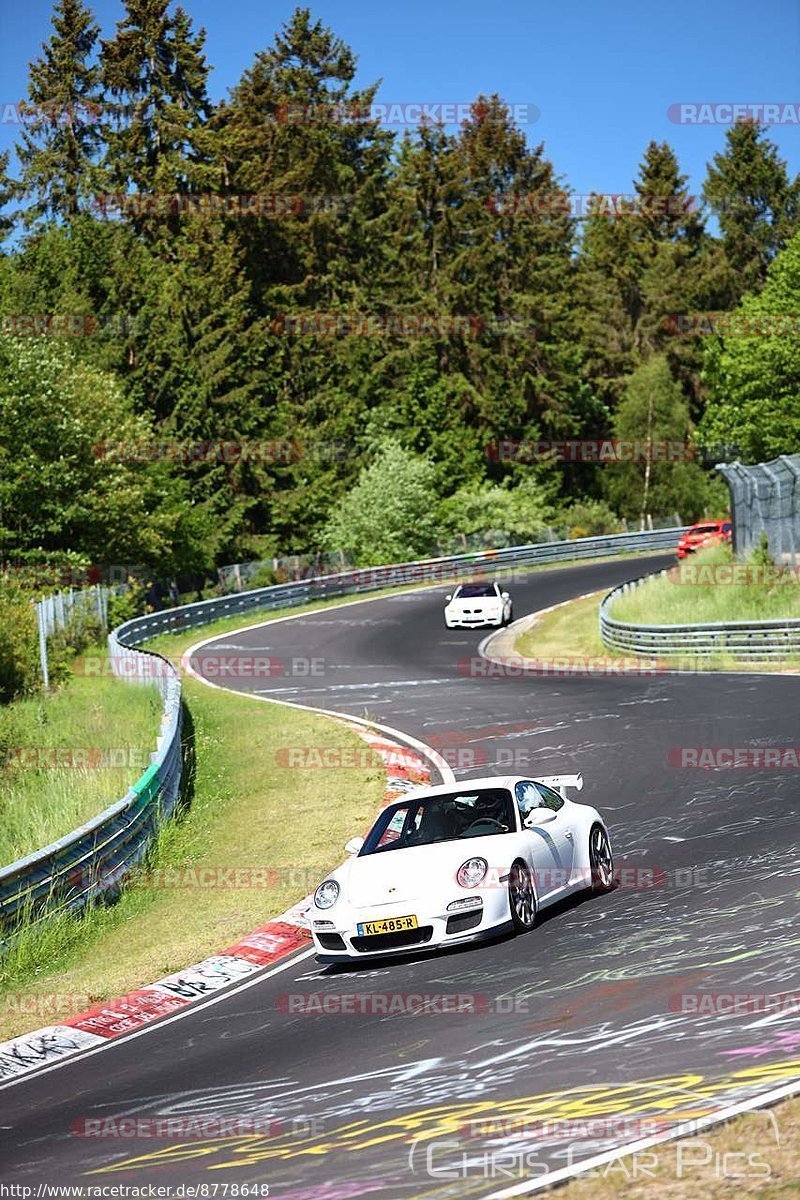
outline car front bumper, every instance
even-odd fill
[[[450,613],[445,612],[445,621],[452,628],[462,627],[467,628],[472,628],[489,626],[498,627],[503,625],[503,616],[502,612],[496,615]]]
[[[422,905],[419,900],[371,906],[367,909],[356,909],[345,903],[335,915],[315,911],[311,920],[312,937],[318,962],[329,963],[413,954],[492,937],[512,928],[507,890],[496,888],[475,891],[482,901],[481,907],[447,912],[447,904],[466,897],[450,894],[442,905]],[[403,915],[414,915],[417,919],[417,928],[400,935],[359,935],[357,925]],[[336,947],[331,938],[338,939],[342,944]],[[329,921],[330,925],[322,926],[321,921]]]

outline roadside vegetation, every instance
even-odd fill
[[[136,564],[187,591],[212,579],[218,565],[338,551],[357,564],[432,553],[441,547],[536,538],[546,529],[615,528],[621,520],[695,518],[724,506],[728,492],[708,467],[732,450],[742,458],[789,452],[797,445],[800,358],[793,342],[767,321],[764,337],[719,336],[710,314],[733,314],[733,335],[752,314],[794,314],[800,266],[797,184],[765,126],[746,120],[721,133],[696,196],[671,144],[646,136],[629,151],[638,162],[630,199],[600,195],[585,206],[536,142],[488,80],[455,129],[427,121],[400,133],[380,119],[381,85],[357,80],[358,52],[304,6],[274,12],[224,102],[211,98],[215,50],[184,7],[126,0],[118,24],[83,3],[57,0],[41,53],[33,60],[14,153],[0,155],[0,456],[11,464],[0,485],[3,513],[25,516],[0,522],[0,562],[79,549],[103,564]],[[670,461],[562,454],[563,439],[669,442],[686,450]],[[248,210],[255,196],[287,202],[284,211]],[[314,121],[285,118],[313,111]]]
[[[366,743],[343,726],[321,717],[210,688],[188,678],[184,691],[192,721],[196,772],[192,802],[183,814],[165,826],[148,866],[112,906],[98,905],[83,918],[62,917],[31,927],[15,940],[0,962],[0,1040],[54,1022],[93,1003],[125,993],[219,951],[303,898],[342,857],[345,840],[365,829],[380,808],[386,774],[380,761],[349,768],[300,771],[281,764],[281,752],[293,747],[364,749]],[[35,1004],[54,996],[64,1000],[60,1013],[42,1013]],[[25,1006],[14,1002],[24,992]]]
[[[0,707],[0,865],[5,865],[60,838],[122,797],[148,766],[161,724],[161,700],[156,688],[127,686],[114,678],[73,676],[52,696],[29,697]],[[90,651],[100,664],[105,661],[105,649],[99,646]]]
[[[760,1200],[787,1200],[798,1195],[800,1181],[800,1098],[791,1098],[765,1110],[744,1114],[719,1127],[607,1163],[558,1188],[558,1200],[651,1200],[654,1193],[672,1200],[728,1200],[731,1196],[756,1197]]]
[[[778,569],[763,551],[756,551],[747,563],[734,563],[729,548],[720,546],[703,549],[668,570],[666,575],[660,573],[614,602],[613,614],[617,619],[644,624],[660,624],[800,617],[800,583],[792,568]],[[605,592],[570,601],[537,618],[513,641],[513,654],[534,659],[564,659],[601,658],[610,664],[631,664],[634,657],[606,648],[599,633],[599,608]],[[685,666],[706,670],[778,670],[797,665],[790,662],[748,663],[727,654],[674,662],[675,667]]]
[[[611,614],[620,620],[648,624],[800,618],[800,575],[789,565],[776,565],[757,552],[745,562],[735,563],[729,547],[715,546],[697,552],[672,568],[664,575],[656,575],[640,586],[616,599]]]

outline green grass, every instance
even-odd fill
[[[0,864],[7,864],[60,838],[122,797],[146,768],[160,727],[161,699],[154,687],[132,687],[112,678],[74,677],[52,696],[21,700],[0,708]],[[104,656],[105,651],[97,647],[93,652]]]
[[[96,908],[83,919],[63,917],[30,929],[0,962],[0,1040],[55,1021],[92,1003],[119,995],[217,952],[302,898],[343,856],[344,842],[370,825],[382,801],[386,774],[381,764],[301,771],[277,765],[278,751],[289,746],[365,747],[358,735],[325,718],[207,687],[190,679],[185,682],[185,695],[193,718],[197,767],[194,799],[185,814],[165,827],[147,873],[125,890],[116,905]],[[241,886],[229,886],[221,872],[238,869]],[[64,999],[58,1017],[47,1006],[51,997]],[[212,881],[206,886],[192,886],[193,877]],[[213,874],[192,876],[191,870]]]
[[[545,614],[530,628],[517,637],[514,648],[516,654],[537,659],[548,659],[564,657],[608,657],[609,653],[603,645],[599,632],[599,606],[602,595],[574,600]]]
[[[782,577],[790,582],[775,583],[772,587],[760,587],[753,584],[709,584],[682,582],[679,565],[666,577],[659,574],[614,602],[613,616],[620,620],[643,624],[659,624],[760,619],[800,616],[800,586],[788,572]],[[573,600],[545,614],[515,639],[514,654],[535,659],[565,659],[602,658],[610,664],[631,664],[636,656],[619,653],[605,647],[599,634],[599,608],[604,592],[587,598]],[[708,658],[664,659],[663,664],[677,669],[757,671],[796,669],[799,664],[792,661],[750,663],[727,654]],[[731,565],[730,552],[724,547],[714,547],[697,553],[690,561],[691,572],[683,571],[683,580],[707,578],[716,567]]]
[[[685,1138],[620,1158],[587,1173],[557,1189],[558,1200],[647,1200],[655,1194],[669,1200],[724,1200],[755,1197],[759,1200],[797,1200],[800,1190],[800,1098],[791,1098],[771,1107],[776,1123],[776,1134],[760,1112],[744,1114],[720,1126],[705,1130],[695,1138]]]
[[[726,547],[718,546],[700,551],[674,568],[665,576],[656,576],[614,602],[611,615],[619,620],[643,624],[695,623],[763,619],[800,618],[800,583],[797,576],[788,570],[777,577],[778,581],[769,586],[763,582],[750,583],[714,582],[732,563],[730,551]],[[760,581],[765,577],[752,564],[748,564],[753,578]]]

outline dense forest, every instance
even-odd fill
[[[588,534],[678,513],[683,521],[725,510],[728,493],[710,466],[724,456],[749,461],[797,449],[800,417],[800,349],[775,318],[800,313],[799,192],[766,129],[748,120],[723,132],[699,196],[691,195],[672,147],[653,141],[644,147],[629,197],[576,203],[541,145],[531,145],[489,82],[455,132],[429,121],[400,135],[379,118],[376,88],[355,89],[356,53],[305,9],[297,9],[220,104],[210,100],[204,33],[167,0],[127,0],[124,19],[106,39],[82,0],[57,0],[49,42],[31,65],[27,100],[19,106],[17,160],[0,159],[0,465],[0,563],[84,557],[95,563],[136,563],[163,575],[212,575],[216,565],[289,553],[341,552],[350,562],[389,561],[477,541],[534,539],[545,528]],[[577,461],[541,447],[594,439],[661,441],[688,447],[676,461]]]

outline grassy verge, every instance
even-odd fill
[[[7,864],[58,839],[122,797],[147,766],[160,727],[161,701],[155,688],[128,687],[111,678],[74,677],[53,696],[22,700],[0,707],[0,864]],[[92,653],[104,655],[105,651],[97,647]]]
[[[615,602],[612,614],[620,620],[648,624],[759,619],[800,616],[800,584],[789,574],[782,577],[784,581],[761,587],[751,583],[703,583],[698,581],[715,577],[718,568],[731,566],[730,554],[724,547],[699,552],[690,562],[691,572],[685,570],[683,584],[679,574],[657,575]],[[573,600],[544,614],[517,636],[513,646],[515,655],[536,659],[602,659],[609,664],[630,665],[634,657],[605,648],[599,633],[599,610],[604,592],[593,596]],[[721,653],[713,657],[663,661],[679,669],[698,670],[774,671],[797,670],[800,663],[792,660],[752,663]]]
[[[767,1110],[774,1115],[775,1124],[762,1112],[748,1113],[713,1131],[659,1146],[597,1168],[586,1176],[558,1189],[558,1197],[568,1200],[649,1200],[654,1194],[674,1200],[728,1200],[732,1196],[758,1196],[760,1200],[779,1200],[800,1194],[800,1099],[790,1099]]]
[[[120,995],[220,950],[303,897],[342,856],[344,842],[367,825],[381,802],[385,777],[382,766],[301,771],[279,766],[279,751],[288,746],[364,746],[357,735],[323,718],[208,688],[190,679],[184,687],[193,722],[197,763],[194,800],[185,815],[165,828],[147,874],[127,888],[116,905],[96,908],[83,919],[63,918],[30,932],[0,961],[0,1040],[59,1020],[97,1001]]]
[[[606,657],[611,653],[605,649],[599,634],[599,605],[602,598],[601,594],[592,597],[576,599],[543,614],[536,622],[517,637],[514,646],[515,653],[522,656],[543,659],[563,657]]]
[[[752,563],[733,565],[730,550],[721,546],[704,550],[679,564],[665,576],[658,575],[615,601],[612,615],[620,620],[636,623],[673,623],[800,618],[800,581],[794,572],[758,567]]]

